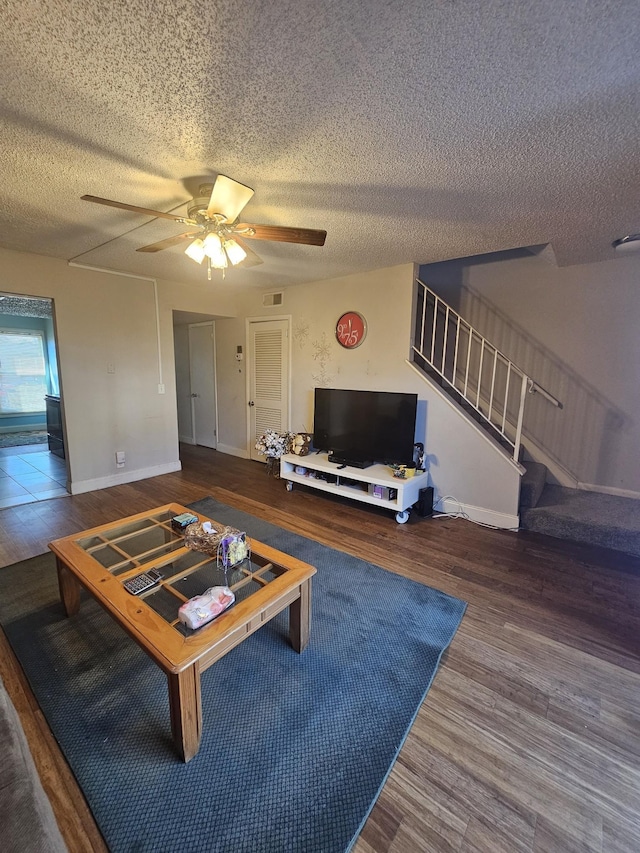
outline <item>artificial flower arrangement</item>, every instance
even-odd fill
[[[269,428],[266,432],[257,439],[255,446],[259,453],[270,458],[279,458],[284,454],[289,452],[296,434],[288,432],[279,433]]]

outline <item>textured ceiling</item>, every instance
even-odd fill
[[[25,317],[31,317],[45,319],[52,317],[52,309],[50,299],[30,298],[18,298],[4,295],[0,295],[0,315],[7,315]]]
[[[202,177],[225,174],[256,189],[241,218],[252,222],[326,229],[329,235],[323,248],[251,241],[265,264],[227,273],[227,283],[273,287],[408,262],[421,263],[550,242],[559,265],[612,259],[611,240],[640,229],[638,157],[640,90],[640,27],[637,0],[481,0],[270,0],[263,2],[160,0],[73,0],[5,0],[0,6],[0,244],[12,248],[157,277],[206,282],[206,272],[176,247],[151,256],[134,249],[183,231],[183,226],[81,201],[85,193],[181,214]]]

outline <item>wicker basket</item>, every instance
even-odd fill
[[[207,532],[203,527],[203,523],[197,522],[186,526],[184,537],[184,544],[190,549],[217,557],[218,562],[226,568],[236,565],[250,556],[250,547],[245,533],[229,526],[221,526],[217,528],[211,525],[212,532]]]

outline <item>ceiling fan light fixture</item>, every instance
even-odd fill
[[[185,254],[198,263],[201,264],[206,254],[205,250],[204,243],[200,238],[196,238],[185,250]]]
[[[220,236],[216,232],[211,232],[206,237],[204,241],[204,252],[210,260],[213,267],[217,269],[225,269],[228,265],[227,256],[225,254]]]
[[[242,262],[247,256],[247,254],[243,248],[233,239],[229,238],[223,242],[223,247],[229,260],[232,265],[236,265]]]
[[[240,214],[254,194],[253,189],[219,173],[214,182],[199,185],[199,194],[188,203],[188,217],[91,195],[81,195],[82,200],[155,218],[166,219],[195,229],[160,240],[148,245],[137,248],[136,252],[155,253],[176,246],[183,241],[190,242],[184,253],[197,263],[202,264],[206,257],[208,276],[210,281],[212,268],[221,270],[223,279],[228,268],[245,262],[246,268],[263,263],[262,259],[249,245],[244,243],[244,239],[316,246],[323,246],[328,233],[318,229],[239,223]]]

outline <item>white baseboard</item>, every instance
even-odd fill
[[[220,443],[217,445],[217,449],[219,452],[245,459],[250,459],[249,452],[244,448],[238,448]]]
[[[89,480],[70,482],[69,489],[72,495],[84,493],[153,477],[181,470],[182,466],[179,460],[177,462],[169,463],[148,468],[131,471],[122,472],[104,477]]]
[[[610,495],[623,497],[640,500],[640,492],[610,487],[594,484],[578,483],[577,489]]]
[[[178,439],[180,443],[190,444],[191,445],[195,445],[195,440],[194,442],[192,435],[186,436],[179,435]]]
[[[439,508],[433,511],[435,515],[441,512],[456,515],[461,514],[469,520],[501,529],[516,530],[519,528],[519,516],[499,512],[467,504],[461,504],[456,499],[445,499],[436,503]]]

